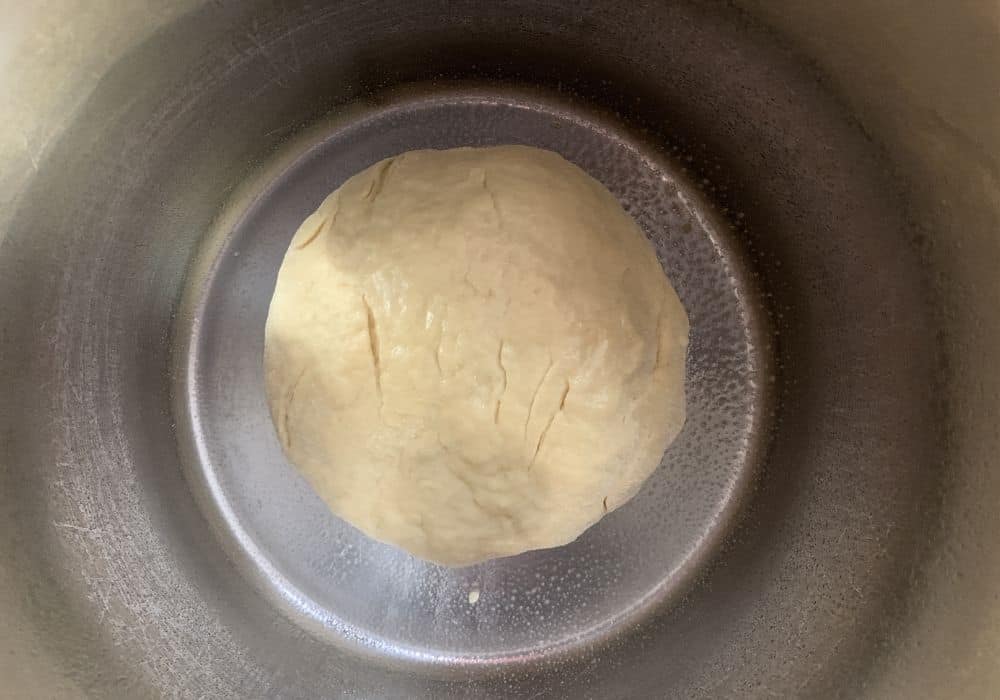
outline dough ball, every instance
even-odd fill
[[[281,266],[266,325],[265,364],[268,401],[284,452],[333,512],[370,536],[433,562],[456,566],[566,543],[635,494],[684,423],[684,364],[688,333],[687,316],[643,233],[604,186],[555,153],[527,147],[504,147],[415,151],[381,161],[343,183],[298,229]]]

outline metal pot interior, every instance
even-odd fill
[[[607,697],[989,697],[998,679],[997,559],[996,377],[1000,111],[994,66],[1000,52],[995,11],[964,3],[940,23],[937,3],[919,4],[902,13],[861,3],[677,3],[187,3],[164,6],[160,14],[88,10],[58,56],[52,26],[26,10],[10,36],[11,120],[2,127],[4,225],[0,246],[0,426],[0,612],[0,668],[20,697]],[[522,142],[559,151],[609,186],[652,239],[692,318],[689,425],[639,497],[568,546],[456,570],[430,566],[365,538],[327,512],[281,458],[263,401],[260,372],[263,322],[281,255],[299,221],[345,178],[385,156],[415,148]]]

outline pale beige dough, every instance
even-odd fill
[[[647,239],[606,188],[555,153],[521,146],[413,152],[379,162],[345,182],[299,228],[282,263],[266,324],[265,367],[269,405],[283,450],[333,512],[368,535],[428,560],[455,566],[570,542],[605,514],[626,502],[655,468],[684,423],[684,368],[689,322]]]

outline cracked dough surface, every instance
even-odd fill
[[[265,373],[269,405],[284,452],[333,512],[370,536],[430,561],[456,566],[566,543],[635,494],[684,424],[684,367],[688,319],[642,231],[601,184],[555,153],[523,146],[411,152],[381,161],[343,183],[299,228],[281,265],[265,329]]]

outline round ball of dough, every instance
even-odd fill
[[[269,405],[284,452],[335,514],[370,536],[429,560],[453,567],[566,543],[635,494],[684,423],[684,364],[688,333],[687,316],[643,233],[604,186],[555,153],[525,146],[413,151],[377,163],[344,183],[298,228],[280,270],[266,325],[265,366]]]

